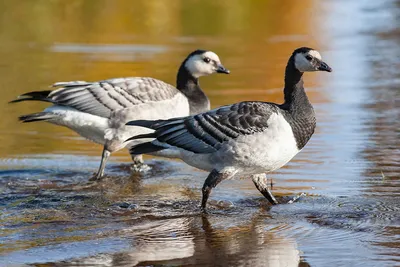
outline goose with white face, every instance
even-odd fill
[[[228,74],[231,72],[223,66],[217,54],[213,52],[209,51],[197,50],[189,56],[184,65],[188,71],[193,77],[197,78],[215,73],[223,73]]]
[[[295,66],[300,72],[304,72],[323,71],[331,72],[332,70],[324,61],[323,63],[320,53],[317,51],[309,48],[307,49],[303,49],[303,51],[298,51],[294,56],[294,62]]]

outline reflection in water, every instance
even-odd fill
[[[300,253],[294,240],[279,235],[279,231],[273,230],[266,228],[266,221],[259,215],[255,215],[244,225],[238,225],[226,228],[225,224],[232,220],[230,219],[225,221],[220,218],[212,218],[214,223],[218,223],[219,227],[213,227],[206,216],[202,218],[202,228],[204,231],[206,246],[210,255],[209,257],[227,266],[237,265],[248,266],[298,266],[300,262]],[[282,225],[277,225],[272,228],[279,229]]]
[[[359,53],[357,60],[359,64],[348,64],[353,68],[357,65],[359,70],[359,77],[354,83],[347,85],[349,89],[356,92],[351,99],[346,100],[357,104],[355,108],[361,110],[358,120],[351,121],[352,124],[357,124],[360,131],[357,135],[366,137],[358,147],[358,161],[364,161],[365,166],[360,174],[358,188],[361,192],[362,199],[351,199],[351,204],[344,200],[342,205],[350,205],[355,207],[351,217],[358,218],[354,223],[366,230],[374,233],[373,237],[363,237],[371,244],[371,248],[375,253],[371,257],[371,261],[381,259],[381,265],[394,266],[399,260],[399,252],[400,242],[398,238],[400,231],[399,200],[400,146],[399,117],[400,113],[399,90],[399,75],[397,70],[399,65],[399,44],[400,36],[397,28],[400,9],[399,0],[389,1],[362,1],[358,4],[348,6],[341,12],[349,14],[359,7],[362,11],[359,15],[359,20],[350,29],[344,25],[347,35],[351,31],[363,32],[358,36],[342,36],[335,41],[335,46],[357,46]],[[365,23],[368,21],[374,21],[374,23]],[[347,220],[348,224],[353,220]]]
[[[68,266],[75,265],[81,266],[84,265],[118,266],[134,266],[145,261],[147,266],[149,262],[155,262],[187,258],[193,256],[195,249],[194,238],[189,231],[190,223],[191,219],[183,218],[176,219],[167,219],[159,221],[144,222],[139,225],[132,226],[123,230],[119,233],[132,241],[132,249],[122,253],[110,254],[101,254],[91,257],[59,263],[62,267],[63,263]]]
[[[395,266],[399,261],[399,130],[399,32],[397,28],[400,9],[399,0],[373,1],[307,0],[295,5],[293,1],[185,0],[163,1],[154,0],[112,1],[103,0],[39,1],[0,1],[0,72],[3,102],[0,106],[3,121],[0,125],[0,266],[30,263],[45,263],[49,266],[102,262],[109,265],[208,265],[221,263],[233,266],[258,265],[307,266],[307,262],[312,266]],[[44,124],[22,125],[17,122],[18,115],[45,108],[43,104],[9,105],[5,103],[26,91],[41,90],[58,80],[93,80],[129,76],[152,76],[173,84],[180,60],[190,51],[200,48],[216,51],[231,69],[231,76],[205,78],[202,84],[214,107],[245,100],[282,101],[283,72],[288,52],[305,45],[319,49],[335,70],[329,77],[307,76],[305,87],[317,114],[317,130],[307,146],[288,166],[271,176],[274,180],[274,194],[281,198],[307,192],[296,204],[269,207],[249,180],[227,181],[217,188],[211,203],[210,215],[205,219],[198,213],[199,191],[206,175],[181,163],[166,161],[152,161],[153,170],[141,176],[129,177],[126,165],[110,164],[109,177],[99,184],[84,183],[97,166],[100,148],[79,138],[67,129]],[[123,152],[115,160],[128,162],[129,156]]]
[[[370,45],[369,49],[381,51],[378,56],[373,56],[368,63],[370,66],[371,75],[368,80],[371,98],[366,104],[366,108],[370,111],[369,121],[365,122],[365,127],[370,134],[370,143],[361,154],[368,160],[374,164],[365,175],[371,177],[380,177],[384,180],[393,182],[394,187],[399,180],[400,163],[400,96],[399,83],[400,75],[398,71],[400,64],[398,60],[400,40],[400,33],[397,28],[389,29],[385,27],[374,32],[371,32],[372,36],[375,40],[374,45]],[[400,12],[400,1],[394,1],[398,8],[393,11],[397,17],[397,21],[399,21],[398,13]],[[376,186],[385,186],[384,183]]]
[[[400,258],[400,236],[400,208],[399,204],[400,198],[399,190],[400,186],[400,88],[400,75],[398,71],[400,64],[399,57],[400,33],[398,28],[400,9],[400,1],[396,0],[386,4],[392,8],[390,16],[394,22],[382,25],[370,33],[374,41],[369,43],[369,49],[379,51],[379,55],[372,56],[369,62],[371,74],[368,80],[371,98],[365,106],[370,112],[369,120],[363,124],[366,129],[370,134],[370,143],[360,154],[372,164],[364,172],[368,185],[364,193],[366,197],[379,199],[380,204],[377,208],[380,212],[376,222],[382,226],[380,230],[382,237],[375,239],[374,244],[379,253],[388,257]]]
[[[136,225],[125,229],[118,233],[131,240],[132,248],[122,253],[108,254],[99,254],[95,256],[60,262],[56,266],[92,265],[111,266],[151,266],[155,264],[159,265],[188,266],[206,266],[212,263],[216,266],[265,266],[276,267],[283,266],[287,267],[308,266],[300,257],[300,253],[294,240],[280,235],[279,231],[282,225],[277,225],[266,227],[263,215],[257,214],[244,224],[240,222],[236,225],[232,225],[232,218],[228,217],[223,219],[219,217],[200,216],[193,218],[182,218],[158,220],[150,222],[143,222],[140,226]],[[52,266],[52,264],[46,264],[43,266]]]
[[[303,45],[305,40],[283,40],[279,42],[268,43],[264,41],[276,36],[307,35],[307,29],[291,22],[288,17],[283,20],[278,14],[299,14],[305,22],[309,20],[305,10],[313,5],[311,0],[303,1],[302,5],[291,7],[291,1],[286,0],[277,5],[267,2],[247,3],[239,1],[224,1],[216,2],[209,0],[201,2],[177,0],[172,4],[151,0],[121,1],[112,2],[103,0],[97,1],[76,0],[71,4],[67,4],[62,1],[53,1],[51,5],[29,1],[23,1],[18,4],[0,3],[0,20],[9,21],[8,26],[3,28],[0,37],[1,48],[0,53],[3,59],[0,75],[4,103],[27,91],[44,89],[56,81],[77,80],[95,81],[114,77],[147,76],[158,78],[171,84],[175,84],[176,68],[188,52],[198,48],[215,51],[222,58],[230,58],[226,65],[233,66],[234,77],[209,77],[202,81],[202,86],[211,97],[213,106],[224,104],[247,99],[265,99],[276,102],[282,99],[282,90],[268,90],[267,94],[260,88],[282,88],[282,72],[288,56],[294,47]],[[77,141],[69,130],[43,124],[33,125],[20,125],[16,119],[19,115],[42,109],[45,105],[37,102],[29,105],[0,105],[0,112],[11,115],[4,118],[0,127],[2,144],[0,156],[5,157],[21,154],[51,153],[58,151],[98,155],[93,144]],[[236,89],[235,94],[221,95],[224,89]],[[312,87],[316,83],[311,76],[308,80],[308,86]],[[312,90],[309,96],[316,97],[316,92]],[[268,25],[280,25],[276,29]],[[125,152],[120,152],[125,155],[125,160],[129,159]]]

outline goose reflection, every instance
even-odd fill
[[[136,223],[130,227],[123,230],[117,233],[125,238],[130,239],[131,248],[124,252],[112,254],[98,254],[93,256],[66,261],[55,264],[58,266],[133,266],[150,265],[149,262],[169,261],[192,257],[195,250],[194,236],[190,232],[190,226],[192,219],[188,218],[177,218],[175,219],[155,220]]]
[[[100,254],[67,262],[60,264],[92,266],[96,265],[107,266],[162,266],[166,265],[181,266],[267,266],[279,267],[284,266],[288,267],[309,266],[301,257],[295,240],[284,235],[285,226],[279,225],[269,225],[265,215],[259,214],[251,217],[249,221],[243,224],[243,218],[239,221],[230,216],[210,215],[182,218],[159,218],[144,222],[133,222],[129,228],[122,230],[119,234],[125,238],[131,239],[131,248],[126,252],[111,254]]]
[[[236,225],[232,225],[231,218],[210,217],[202,216],[202,228],[204,231],[204,246],[209,256],[208,263],[211,263],[210,258],[217,262],[222,262],[221,266],[265,266],[276,267],[285,266],[289,267],[296,266],[310,266],[302,260],[300,256],[301,254],[297,247],[296,241],[281,234],[279,229],[282,229],[281,225],[270,225],[265,221],[269,219],[265,215],[257,214],[251,218],[250,224],[240,223]]]

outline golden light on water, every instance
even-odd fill
[[[2,62],[0,77],[4,102],[0,107],[0,112],[6,114],[0,127],[2,146],[0,156],[57,152],[99,154],[100,146],[81,140],[70,130],[43,123],[20,124],[16,119],[19,115],[41,111],[47,103],[22,103],[8,106],[6,102],[25,92],[45,89],[56,81],[84,80],[93,81],[115,77],[136,76],[151,76],[174,84],[178,66],[188,53],[197,48],[211,50],[217,53],[226,67],[231,70],[232,75],[216,75],[201,79],[201,85],[210,96],[213,107],[245,100],[282,102],[283,71],[289,55],[297,47],[306,45],[318,47],[318,41],[312,36],[315,32],[313,10],[318,8],[316,1],[302,1],[302,5],[291,5],[292,1],[147,1],[75,1],[20,1],[17,5],[3,0],[0,6],[5,11],[0,14],[0,19],[5,22],[0,37]],[[316,75],[306,75],[306,86],[311,87],[318,86]],[[311,99],[318,99],[316,90],[309,90]]]

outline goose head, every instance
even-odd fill
[[[189,55],[183,63],[183,65],[190,74],[195,78],[197,78],[215,73],[223,73],[228,74],[231,72],[223,66],[217,54],[211,51],[201,50],[196,50]]]
[[[328,64],[323,61],[322,60],[320,53],[318,51],[311,48],[306,47],[302,47],[297,49],[293,52],[292,58],[293,57],[295,67],[298,71],[303,72],[324,71],[331,72],[332,70],[328,65]]]

